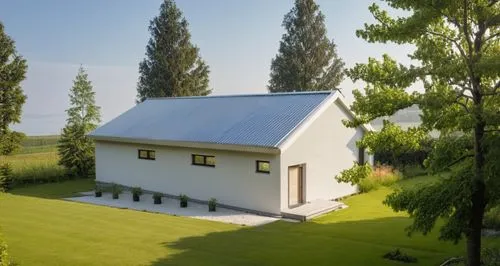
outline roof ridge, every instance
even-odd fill
[[[246,97],[261,97],[265,96],[266,97],[279,96],[302,95],[326,94],[332,94],[338,90],[325,90],[323,91],[308,91],[290,92],[268,93],[243,94],[234,94],[218,95],[196,96],[192,96],[170,97],[162,97],[148,98],[145,100],[165,100],[186,99],[195,99],[218,98],[223,98]]]

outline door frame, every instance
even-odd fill
[[[302,205],[305,203],[306,187],[306,178],[305,174],[306,164],[304,163],[305,164],[300,164],[288,166],[287,170],[287,182],[288,186],[287,189],[288,207],[290,208],[294,208]],[[299,203],[292,205],[290,203],[290,168],[298,168],[299,174],[299,197],[298,201]]]

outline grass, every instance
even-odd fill
[[[14,185],[17,186],[24,184],[56,182],[61,180],[65,175],[64,168],[58,165],[57,145],[56,147],[59,136],[30,136],[23,141],[21,150],[12,155],[6,156],[0,156],[0,164],[6,162],[12,166],[13,172]]]
[[[384,187],[372,192],[347,198],[345,202],[349,208],[325,215],[306,223],[293,223],[281,221],[258,227],[246,227],[201,220],[70,202],[56,199],[69,196],[78,191],[88,191],[94,186],[91,180],[76,180],[54,184],[47,184],[12,190],[12,194],[0,194],[0,222],[12,256],[20,265],[369,265],[400,265],[399,263],[383,259],[382,255],[397,248],[410,255],[418,258],[418,265],[437,265],[448,257],[462,254],[465,249],[463,241],[457,245],[438,241],[436,231],[425,237],[417,234],[410,238],[403,231],[412,221],[402,213],[396,213],[380,203],[392,189]],[[487,240],[486,244],[500,247],[500,240]]]
[[[16,186],[23,184],[25,184],[55,182],[60,180],[64,177],[65,171],[63,167],[58,165],[58,156],[56,152],[45,152],[43,153],[19,154],[7,156],[0,156],[0,161],[9,163],[12,167],[13,171],[13,178]]]
[[[394,185],[398,181],[402,179],[401,173],[397,170],[390,166],[384,165],[379,165],[374,167],[373,171],[367,177],[362,179],[359,183],[359,188],[361,192],[368,192],[377,189],[382,186],[386,186],[386,187]]]

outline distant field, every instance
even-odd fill
[[[60,136],[54,135],[52,136],[32,136],[28,137],[23,141],[21,149],[13,155],[5,156],[0,156],[0,163],[7,162],[12,166],[15,185],[17,186],[25,184],[54,182],[62,179],[65,173],[64,168],[58,165],[57,142]]]
[[[57,142],[60,136],[58,135],[51,135],[47,136],[30,136],[25,139],[22,143],[22,148],[14,154],[29,154],[36,153],[55,152],[57,149]]]

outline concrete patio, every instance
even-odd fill
[[[132,201],[132,194],[127,191],[120,194],[119,199],[112,199],[111,193],[103,193],[101,197],[95,197],[93,191],[83,193],[80,197],[65,198],[66,200],[112,207],[159,213],[181,216],[227,223],[251,226],[257,226],[273,222],[280,218],[269,217],[218,207],[216,212],[209,212],[207,204],[202,204],[190,202],[187,208],[180,208],[178,199],[174,199],[165,197],[162,198],[162,204],[153,204],[152,194],[143,194],[138,202]]]
[[[283,217],[297,220],[301,221],[305,221],[326,213],[337,210],[346,208],[348,206],[343,203],[329,200],[313,200],[315,201],[308,202],[300,206],[282,211],[282,215]]]

